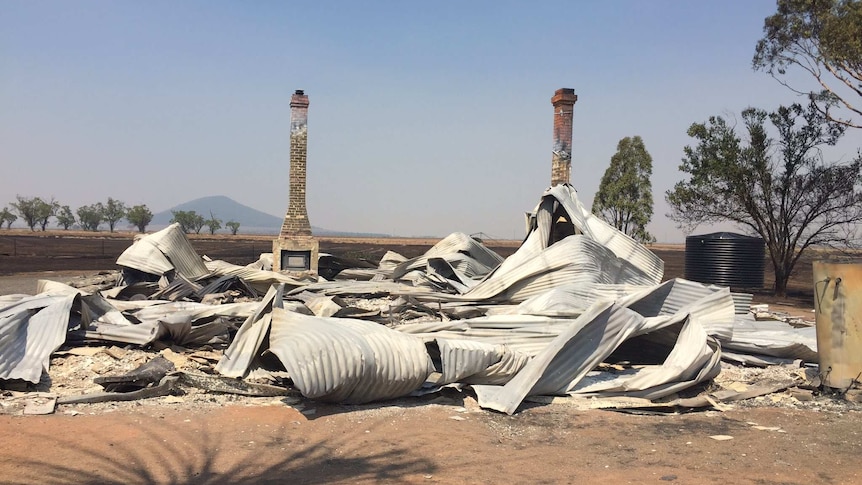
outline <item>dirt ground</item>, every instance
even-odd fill
[[[862,483],[859,461],[862,451],[862,411],[821,398],[803,404],[788,395],[772,401],[769,397],[740,402],[727,411],[701,411],[682,414],[639,415],[600,410],[580,411],[566,404],[528,405],[512,417],[479,409],[470,393],[447,392],[443,395],[399,400],[360,407],[263,398],[202,402],[169,397],[117,404],[60,406],[52,416],[0,415],[0,483],[437,483],[575,483],[599,481],[606,483],[756,483],[761,484]],[[117,254],[129,244],[132,236],[105,239],[103,256],[101,241],[85,243],[91,253],[56,257],[56,253],[73,252],[77,244],[64,237],[36,242],[55,246],[55,252],[23,255],[22,240],[15,241],[15,255],[5,250],[0,239],[0,294],[34,291],[36,277],[60,280],[112,267]],[[423,253],[433,241],[416,244],[409,240],[390,244],[380,241],[322,241],[321,250],[350,257],[381,255],[390,248],[409,256]],[[250,262],[266,249],[266,240],[250,238],[233,249],[223,239],[191,239],[197,250],[241,265],[244,261],[224,255],[243,252]],[[682,276],[683,252],[676,248],[655,249],[667,263],[667,277]],[[804,313],[809,309],[792,305],[804,301],[804,274],[790,286],[801,295],[781,302]],[[508,243],[495,251],[513,251],[518,243]],[[722,442],[710,436],[731,436]],[[28,265],[37,261],[50,267]]]
[[[456,398],[446,403],[399,402],[360,407],[321,405],[303,412],[287,406],[233,406],[197,411],[144,402],[134,410],[94,415],[27,417],[0,416],[0,480],[4,483],[197,483],[660,483],[854,484],[862,481],[858,463],[862,448],[862,415],[766,408],[670,415],[642,416],[603,411],[573,411],[561,405],[536,406],[511,417],[464,407]],[[709,436],[733,436],[724,442]]]

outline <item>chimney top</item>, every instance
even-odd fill
[[[292,95],[290,103],[290,108],[307,108],[309,105],[309,101],[303,90],[296,90],[294,94]]]
[[[558,103],[563,104],[569,104],[573,105],[578,99],[573,88],[563,88],[556,90],[551,100],[555,107]]]

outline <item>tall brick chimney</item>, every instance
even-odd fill
[[[289,206],[279,235],[284,237],[299,236],[311,236],[311,229],[307,214],[306,199],[307,143],[307,115],[309,103],[308,98],[302,90],[297,90],[291,99],[290,154]]]
[[[307,115],[309,103],[308,98],[302,90],[296,90],[291,99],[289,195],[289,205],[278,237],[273,243],[273,270],[278,271],[317,271],[318,266],[317,261],[320,243],[312,237],[311,227],[307,213],[306,198],[307,150]]]
[[[578,98],[573,89],[569,88],[562,88],[557,90],[551,100],[554,111],[554,140],[552,161],[551,186],[570,182],[572,137],[573,108]]]

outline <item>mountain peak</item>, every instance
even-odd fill
[[[172,211],[193,211],[207,218],[211,214],[224,223],[231,220],[239,222],[242,227],[270,228],[281,226],[282,219],[242,204],[224,195],[215,195],[198,198],[175,206],[167,210],[154,214],[152,225],[167,225],[173,217]]]

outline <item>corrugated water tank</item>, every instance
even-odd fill
[[[709,234],[688,236],[686,240],[685,259],[685,278],[693,281],[737,288],[762,288],[764,279],[765,246],[762,238],[726,232],[720,232]]]

